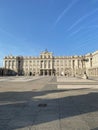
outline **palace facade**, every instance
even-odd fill
[[[23,57],[25,56],[5,56],[4,61],[4,69],[12,70],[12,75],[30,75],[34,76],[41,75],[50,75],[61,76],[59,75],[68,76],[74,76],[78,75],[80,76],[84,74],[85,73],[90,76],[98,76],[98,51],[81,56],[54,56],[52,52],[48,52],[46,49],[46,51],[39,53],[41,54],[37,57],[28,56]],[[9,72],[11,73],[10,70]]]

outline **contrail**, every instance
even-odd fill
[[[91,26],[85,27],[81,27],[70,34],[69,37],[71,37],[75,35],[81,31],[82,30],[89,29],[97,29],[98,27],[98,25],[93,25]],[[86,30],[86,31],[87,31],[88,30]]]
[[[75,35],[81,31],[83,28],[84,30],[84,27],[80,27],[80,28],[76,30],[69,35],[69,37],[71,37]]]
[[[59,22],[64,15],[73,7],[78,0],[73,1],[75,0],[72,1],[72,2],[68,7],[63,10],[63,11],[58,17],[55,22],[55,25]]]
[[[92,15],[98,11],[98,8],[96,9],[88,14],[87,14],[80,18],[70,27],[69,27],[68,31],[72,30],[76,25],[77,27],[77,25],[88,17]]]

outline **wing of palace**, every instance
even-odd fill
[[[37,75],[44,76],[42,75],[47,76],[47,75],[52,76],[50,75],[58,76],[62,75],[63,76],[71,76],[82,75],[86,72],[89,75],[94,76],[98,76],[98,51],[96,51],[96,52],[81,56],[54,56],[52,52],[48,52],[46,49],[46,51],[39,53],[41,54],[37,57],[28,56],[5,56],[4,60],[3,75],[26,75],[39,76]]]

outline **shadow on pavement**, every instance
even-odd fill
[[[98,128],[93,128],[95,129],[90,129],[93,130],[98,130]]]
[[[45,123],[69,117],[76,116],[82,114],[88,113],[90,112],[94,112],[98,111],[98,93],[92,92],[94,93],[89,93],[85,95],[70,96],[59,98],[50,99],[48,98],[35,98],[38,96],[42,96],[53,93],[57,93],[62,95],[62,92],[64,92],[64,90],[48,90],[47,91],[23,92],[5,92],[0,93],[0,130],[12,130],[26,127],[43,123]],[[39,104],[47,104],[47,106],[45,107],[39,107]],[[66,91],[74,91],[72,90],[65,90]],[[94,129],[92,130],[97,130],[98,128]]]

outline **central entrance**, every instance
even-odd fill
[[[53,71],[51,70],[40,70],[40,75],[46,76],[50,76],[53,75]]]

